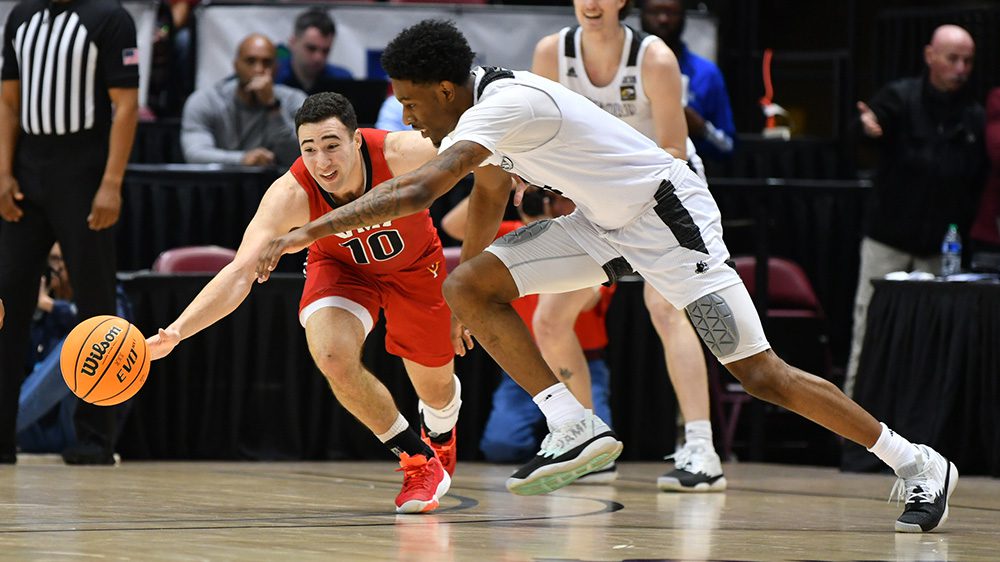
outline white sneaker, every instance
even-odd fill
[[[621,453],[623,445],[612,430],[590,410],[586,410],[584,419],[566,424],[554,430],[543,439],[539,453],[530,461],[514,473],[506,482],[507,490],[519,495],[533,495],[551,492],[571,483],[585,474],[599,470],[612,463]]]
[[[577,479],[573,484],[580,485],[602,485],[609,484],[618,479],[619,474],[617,470],[616,463],[612,463],[601,469],[585,474]]]
[[[726,490],[727,482],[722,471],[720,458],[710,445],[686,443],[683,447],[674,454],[666,458],[674,460],[675,468],[657,479],[658,488],[663,491],[682,492],[716,492]]]
[[[890,501],[895,497],[897,501],[905,500],[905,509],[895,523],[896,532],[917,533],[928,532],[945,523],[948,517],[948,501],[957,484],[959,474],[955,465],[927,445],[916,445],[918,450],[915,461],[899,468],[897,474],[899,478],[890,493]]]

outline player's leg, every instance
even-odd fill
[[[585,288],[565,293],[539,295],[533,319],[533,330],[537,344],[547,364],[585,408],[593,409],[590,374],[585,355],[575,331],[575,323],[580,313],[600,297],[595,288]]]
[[[444,293],[453,311],[469,328],[480,343],[515,381],[531,395],[542,411],[552,432],[543,442],[540,453],[508,480],[507,486],[513,492],[523,494],[545,493],[566,485],[585,473],[600,469],[614,460],[621,451],[621,443],[607,425],[584,408],[555,376],[546,364],[525,325],[509,303],[520,296],[535,293],[558,293],[592,286],[608,280],[608,273],[574,239],[560,223],[573,219],[561,217],[553,221],[539,221],[507,235],[498,240],[484,253],[462,264],[445,282]],[[604,248],[610,260],[618,256],[609,248]],[[600,244],[596,232],[591,234],[595,244]]]
[[[450,478],[431,448],[423,442],[399,411],[387,388],[361,364],[361,349],[379,311],[380,291],[376,280],[329,260],[318,259],[308,262],[306,280],[300,307],[300,321],[305,329],[311,355],[340,403],[380,439],[391,452],[399,457],[404,477],[402,490],[396,499],[396,512],[424,512],[434,510],[450,485]]]
[[[675,392],[685,424],[684,445],[673,455],[675,468],[657,479],[658,487],[664,491],[684,491],[699,492],[724,490],[727,484],[722,471],[720,459],[714,448],[711,426],[707,370],[701,344],[684,310],[674,307],[648,283],[644,285],[644,300],[653,325],[663,345],[668,374]]]
[[[449,475],[454,473],[457,457],[455,429],[461,406],[461,384],[454,372],[454,349],[451,342],[451,312],[443,298],[441,288],[446,274],[440,266],[445,260],[442,250],[438,249],[406,270],[378,277],[386,323],[386,351],[401,358],[419,398],[418,409],[421,422],[421,436],[432,448]]]

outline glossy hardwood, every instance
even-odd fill
[[[22,456],[18,466],[0,468],[0,559],[259,560],[617,560],[621,559],[742,560],[996,560],[1000,523],[1000,480],[964,476],[952,500],[950,519],[941,532],[924,535],[897,535],[891,528],[900,508],[885,502],[894,480],[890,476],[843,474],[831,469],[737,463],[725,466],[731,489],[724,494],[678,495],[657,492],[653,482],[666,465],[633,462],[620,466],[621,478],[611,486],[572,486],[547,496],[516,497],[502,487],[512,467],[463,463],[439,512],[426,515],[394,515],[392,502],[400,480],[389,462],[262,463],[196,463],[126,462],[118,467],[66,467],[55,458]]]

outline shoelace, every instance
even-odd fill
[[[564,452],[571,440],[585,431],[587,420],[586,419],[568,424],[554,430],[545,437],[541,445],[539,455],[548,458],[553,458]]]
[[[673,460],[676,469],[684,470],[693,474],[701,473],[705,473],[704,468],[695,460],[699,458],[694,455],[694,448],[686,445],[679,450],[672,454],[665,457],[664,460]]]
[[[890,492],[890,496],[886,503],[891,503],[895,498],[897,506],[904,499],[906,504],[915,503],[919,500],[922,503],[930,503],[934,501],[934,494],[928,485],[928,481],[930,474],[930,463],[925,463],[923,470],[913,477],[908,479],[898,478]]]
[[[422,461],[418,460],[415,456],[411,457],[404,453],[400,458],[400,466],[395,472],[404,472],[404,486],[413,484],[414,479],[419,484],[419,488],[430,490],[432,482],[430,478],[422,477],[430,471],[429,465],[430,461],[426,459]]]

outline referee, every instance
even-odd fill
[[[0,463],[16,463],[15,424],[30,324],[49,250],[56,240],[62,247],[80,318],[115,313],[116,256],[113,226],[119,218],[122,182],[137,123],[138,54],[134,22],[118,0],[24,0],[13,8],[4,29],[0,95],[0,259],[0,297],[6,306],[6,323],[0,334]],[[115,410],[80,402],[74,421],[78,444],[62,453],[67,464],[114,464]]]

